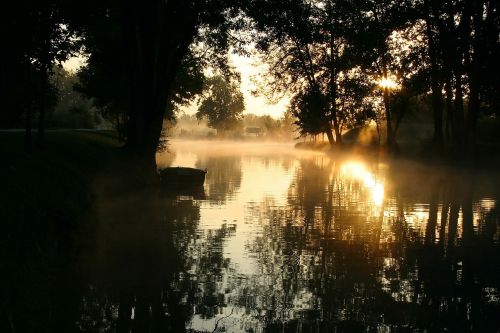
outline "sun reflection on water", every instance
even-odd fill
[[[370,190],[371,194],[371,199],[372,203],[379,207],[381,207],[383,203],[385,189],[384,188],[384,184],[375,175],[375,174],[369,171],[364,163],[357,161],[350,161],[341,165],[340,171],[342,176],[346,178],[350,178],[356,180],[361,181],[366,188]]]

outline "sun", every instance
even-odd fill
[[[398,88],[398,84],[393,79],[389,78],[381,78],[377,83],[379,86],[385,89],[394,89]]]

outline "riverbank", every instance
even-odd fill
[[[44,150],[26,153],[23,148],[23,133],[0,133],[0,152],[4,158],[5,163],[0,164],[0,180],[2,184],[2,200],[6,208],[0,213],[6,217],[2,221],[30,221],[34,223],[42,223],[50,221],[57,223],[62,227],[69,227],[86,207],[90,194],[88,181],[96,172],[104,167],[118,151],[119,144],[112,132],[98,131],[93,132],[73,131],[48,132],[46,138],[46,146]]]
[[[483,169],[500,168],[500,144],[495,142],[491,143],[481,143],[477,145],[475,150],[468,158],[463,151],[455,154],[440,152],[433,148],[431,143],[423,144],[418,144],[405,142],[399,143],[398,149],[397,153],[389,153],[385,147],[374,145],[360,145],[349,142],[345,143],[340,147],[331,147],[328,142],[300,142],[295,144],[295,148],[305,150],[318,151],[337,156],[354,154],[369,157],[375,157],[379,159],[390,159],[407,160],[419,163],[435,165],[443,165],[467,167]]]
[[[81,226],[82,221],[86,220],[91,209],[94,194],[91,189],[90,179],[110,162],[119,151],[119,144],[112,132],[98,131],[94,132],[82,131],[47,131],[46,136],[46,146],[44,150],[28,153],[24,151],[23,133],[9,132],[0,132],[0,150],[4,163],[0,164],[0,201],[2,205],[0,212],[0,264],[2,292],[0,331],[35,331],[40,327],[55,327],[54,318],[50,315],[59,307],[64,308],[64,304],[52,298],[48,291],[59,285],[63,289],[66,271],[60,267],[67,267],[78,245],[73,241],[73,237]]]

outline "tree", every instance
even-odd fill
[[[50,83],[50,78],[54,64],[59,64],[79,49],[79,41],[75,32],[68,24],[67,11],[67,2],[60,0],[18,2],[11,7],[9,11],[4,11],[6,17],[2,19],[2,32],[6,34],[4,40],[9,47],[5,57],[5,61],[1,61],[2,83],[2,91],[8,106],[5,112],[24,113],[26,133],[26,149],[31,150],[31,130],[33,119],[33,110],[39,110],[37,144],[40,149],[43,145],[46,114],[54,97],[53,88]]]
[[[221,76],[215,76],[206,80],[205,88],[199,108],[196,114],[197,119],[208,118],[208,126],[216,129],[219,135],[235,127],[242,118],[242,114],[245,108],[243,95],[239,89],[239,85],[234,81],[230,81]]]
[[[298,119],[297,123],[303,134],[313,134],[326,133],[331,146],[342,143],[342,128],[354,125],[348,121],[357,118],[354,113],[362,113],[366,110],[360,107],[369,90],[357,89],[367,85],[363,80],[364,76],[361,71],[361,57],[355,55],[354,35],[358,24],[364,14],[358,4],[346,1],[314,1],[292,0],[284,3],[270,0],[256,0],[249,3],[247,10],[255,21],[255,27],[261,32],[256,37],[256,47],[263,55],[263,59],[270,67],[269,77],[266,85],[272,87],[272,93],[288,92],[294,95],[291,107],[294,114]],[[358,95],[355,100],[349,97],[355,84],[360,84],[356,90]]]
[[[80,81],[76,86],[77,91],[92,99],[93,103],[100,111],[104,118],[111,122],[117,131],[121,142],[128,143],[128,129],[130,117],[127,77],[122,70],[124,64],[119,61],[111,61],[116,55],[116,47],[111,39],[108,44],[110,48],[104,47],[89,56],[88,65],[82,68],[78,74]],[[165,106],[164,117],[168,120],[172,120],[175,111],[180,105],[184,105],[192,101],[202,91],[204,78],[201,67],[202,63],[196,57],[190,49],[182,61],[182,62],[174,81],[172,90]]]
[[[67,128],[94,128],[100,123],[101,119],[96,108],[92,105],[92,101],[75,90],[75,86],[78,85],[78,77],[76,73],[68,71],[61,67],[57,66],[53,69],[54,73],[51,78],[51,83],[57,91],[57,99],[54,107],[51,113],[47,115],[47,126]]]
[[[113,100],[118,109],[126,109],[126,146],[141,173],[154,177],[156,173],[156,165],[155,156],[162,131],[163,118],[171,118],[173,110],[169,105],[178,86],[176,80],[190,51],[198,50],[192,46],[203,41],[213,49],[207,54],[214,54],[220,58],[225,57],[228,45],[227,38],[230,17],[234,14],[231,10],[234,6],[233,1],[183,0],[166,1],[158,0],[145,2],[134,0],[123,1],[111,0],[104,2],[96,2],[91,7],[91,12],[87,20],[83,19],[79,24],[85,33],[85,44],[91,56],[89,59],[90,77],[101,77],[106,84],[118,86],[109,88],[113,93]]]
[[[500,43],[498,39],[500,27],[497,1],[483,0],[478,1],[466,0],[451,0],[445,1],[423,0],[417,3],[417,7],[422,18],[425,22],[426,51],[428,55],[430,66],[429,76],[432,86],[432,102],[435,115],[436,141],[441,141],[439,133],[444,131],[444,137],[452,151],[460,155],[465,151],[472,152],[475,146],[476,134],[476,123],[481,111],[491,110],[492,105],[498,106],[498,93],[500,89],[498,74],[498,62],[491,60],[500,55]],[[442,113],[445,119],[443,131]]]
[[[325,98],[319,92],[309,91],[303,91],[305,92],[298,93],[293,97],[290,103],[289,109],[296,119],[295,124],[299,129],[300,136],[305,137],[311,135],[315,136],[319,134],[327,132],[330,129],[325,129],[325,124],[329,124],[325,117],[324,111],[325,109]]]
[[[258,115],[250,113],[245,114],[243,118],[243,125],[247,134],[256,134],[257,136],[266,135],[264,137],[288,141],[293,138],[294,126],[295,119],[290,111],[285,111],[281,118],[276,119],[269,115]]]
[[[45,0],[38,3],[39,7],[33,12],[36,23],[33,33],[33,47],[31,55],[32,60],[31,62],[40,73],[41,85],[41,97],[39,103],[39,117],[37,139],[37,144],[38,148],[43,148],[44,142],[45,121],[48,107],[47,98],[50,75],[53,74],[52,70],[55,64],[64,61],[78,49],[79,45],[74,32],[68,28],[65,12],[64,4],[60,1],[54,0]]]
[[[396,150],[397,144],[397,132],[396,123],[400,123],[402,114],[394,114],[395,110],[391,108],[391,87],[383,83],[391,83],[400,86],[415,73],[415,66],[417,62],[414,58],[412,45],[420,42],[413,29],[415,22],[415,17],[411,1],[384,2],[367,0],[359,6],[362,13],[358,21],[354,23],[354,33],[351,37],[353,41],[355,57],[359,57],[361,65],[365,70],[365,74],[369,75],[372,82],[381,82],[381,96],[385,120],[386,146],[391,151]]]

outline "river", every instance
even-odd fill
[[[493,172],[425,165],[405,160],[392,161],[353,155],[337,156],[294,149],[290,143],[245,143],[180,141],[174,140],[167,151],[157,155],[158,166],[185,166],[207,169],[203,193],[177,195],[146,189],[101,195],[94,218],[100,224],[87,245],[82,244],[81,265],[83,287],[78,299],[76,321],[80,331],[167,332],[324,332],[499,331],[500,238],[498,205],[500,178]]]

